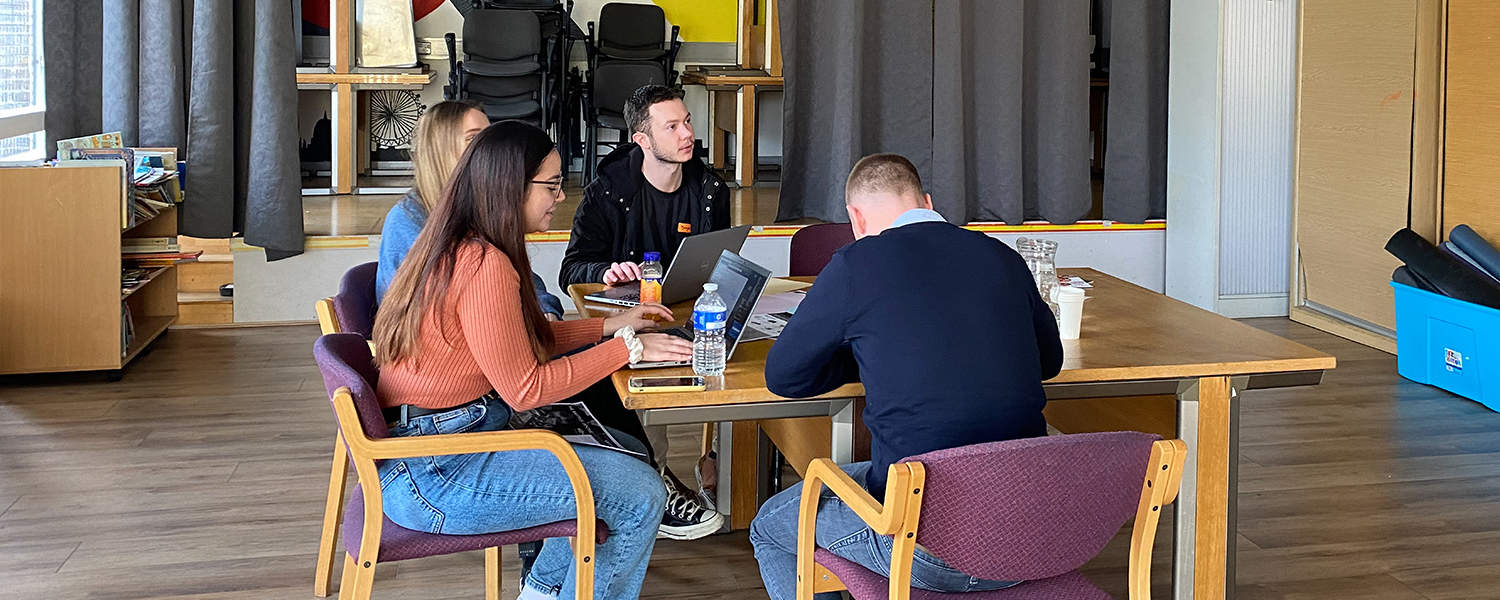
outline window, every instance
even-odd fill
[[[48,154],[45,148],[45,101],[43,61],[41,44],[42,0],[0,0],[0,160],[24,160],[44,158]]]

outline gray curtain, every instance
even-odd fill
[[[784,170],[778,220],[808,217],[845,223],[848,219],[843,200],[843,184],[850,169],[860,157],[875,152],[899,152],[914,162],[925,181],[932,175],[932,14],[930,2],[907,0],[783,0],[780,6],[785,89],[784,95],[785,137],[783,164],[796,166]]]
[[[1068,224],[1086,216],[1092,207],[1089,124],[1090,60],[1089,25],[1094,6],[1087,0],[783,0],[781,27],[786,80],[784,114],[784,173],[778,219],[812,218],[844,222],[843,181],[853,163],[866,153],[899,152],[916,164],[938,210],[952,222],[996,220],[1014,223],[1037,218]],[[1113,152],[1131,151],[1137,156],[1122,158],[1114,177],[1144,189],[1154,189],[1133,179],[1164,163],[1164,131],[1148,124],[1107,139]],[[1111,20],[1116,38],[1159,31],[1162,40],[1139,42],[1141,62],[1161,51],[1160,92],[1165,95],[1165,16],[1155,31],[1121,16]],[[1109,118],[1129,123],[1138,112],[1160,109],[1152,79],[1126,91],[1127,107],[1110,107]],[[1106,219],[1145,218],[1150,201],[1164,203],[1164,186],[1158,199],[1133,192],[1116,194],[1105,206]],[[1168,0],[1146,0],[1147,5],[1164,6]]]
[[[1168,51],[1170,0],[1111,1],[1111,10],[1106,14],[1111,32],[1111,42],[1103,202],[1104,216],[1109,219],[1137,223],[1149,218],[1164,218],[1166,214],[1166,152]]]
[[[128,145],[178,147],[189,164],[186,180],[188,192],[179,221],[183,235],[220,238],[242,234],[248,244],[264,247],[271,260],[297,255],[304,248],[297,133],[296,52],[291,0],[49,0],[44,38],[48,76],[48,137],[53,140],[102,131],[121,130]],[[57,72],[56,65],[97,65],[94,71]],[[52,27],[75,34],[71,36],[56,35]]]

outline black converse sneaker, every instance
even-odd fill
[[[700,538],[716,532],[722,527],[724,520],[723,515],[702,505],[692,494],[685,491],[682,483],[663,466],[660,472],[667,494],[665,509],[657,535],[658,539],[690,540]]]

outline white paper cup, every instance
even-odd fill
[[[1058,287],[1055,292],[1055,301],[1059,308],[1059,330],[1060,338],[1064,340],[1079,340],[1083,305],[1086,298],[1084,290],[1070,287]]]

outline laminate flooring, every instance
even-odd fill
[[[93,598],[311,598],[314,561],[333,438],[332,418],[311,352],[315,326],[172,331],[113,384],[94,374],[0,378],[0,598],[52,599]],[[1319,387],[1249,392],[1243,395],[1238,536],[1238,597],[1242,600],[1347,598],[1432,600],[1500,597],[1500,416],[1473,402],[1398,378],[1393,357],[1280,319],[1252,321],[1255,325],[1338,355],[1340,366]],[[691,541],[659,541],[642,595],[649,599],[704,598],[757,599],[766,597],[744,532]],[[482,555],[474,553],[381,565],[377,575],[375,598],[482,598]],[[1127,537],[1121,534],[1084,572],[1118,598],[1124,598]],[[674,429],[670,465],[690,480],[698,427]],[[1160,528],[1153,580],[1156,598],[1168,598],[1170,519]],[[504,599],[516,595],[514,549],[506,550]]]

